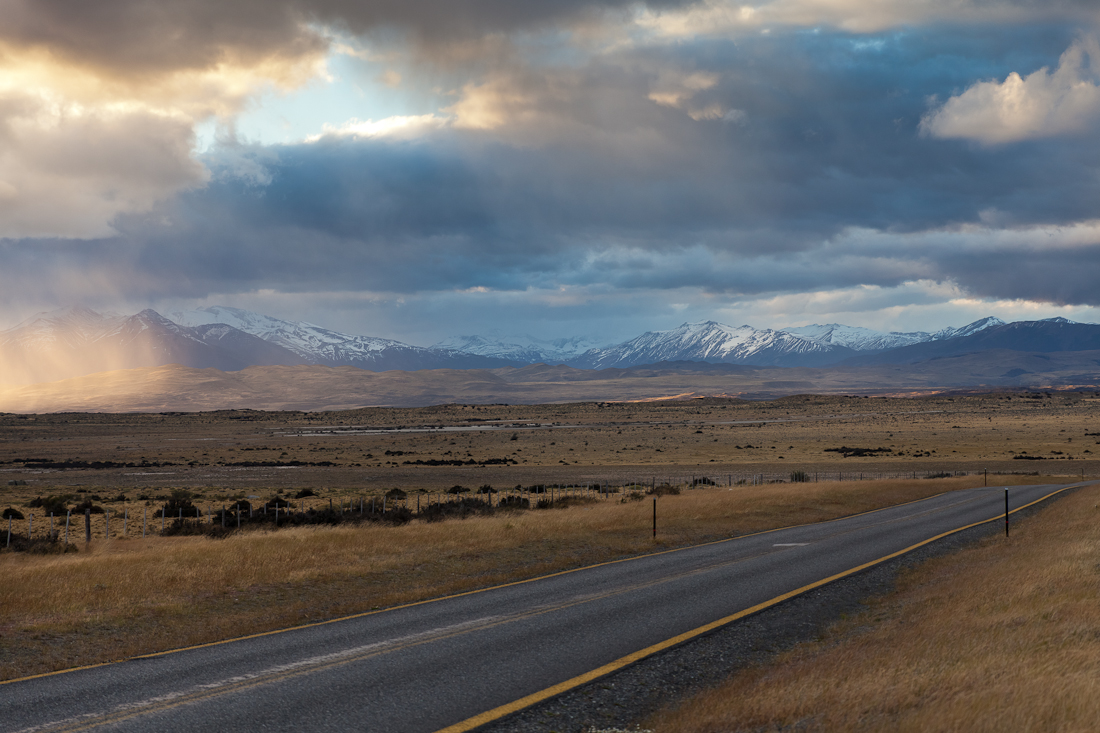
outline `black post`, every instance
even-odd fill
[[[1006,487],[1004,491],[1005,501],[1005,533],[1006,539],[1009,535],[1009,503],[1008,488]]]
[[[86,539],[86,543],[90,543],[91,537],[91,509],[87,508],[85,511],[85,521]]]
[[[656,539],[657,529],[657,499],[658,498],[654,497],[653,502],[653,538]]]

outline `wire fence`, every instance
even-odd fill
[[[415,520],[430,521],[490,514],[500,511],[551,508],[598,501],[634,501],[650,493],[658,495],[705,488],[730,488],[778,483],[933,478],[982,474],[968,471],[812,472],[796,470],[787,472],[754,472],[680,475],[658,474],[630,479],[540,484],[497,489],[486,484],[475,490],[458,485],[444,491],[405,491],[395,488],[380,494],[345,494],[337,497],[297,496],[290,498],[278,496],[257,505],[245,500],[193,503],[190,497],[176,496],[161,502],[111,508],[91,505],[89,500],[73,509],[62,505],[25,513],[11,506],[3,511],[5,533],[0,551],[57,552],[75,551],[79,542],[178,535],[223,535],[241,529],[353,523],[403,524]]]

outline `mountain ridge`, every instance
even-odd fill
[[[689,362],[766,367],[823,367],[835,364],[865,365],[907,363],[983,349],[1005,349],[1019,351],[1071,351],[1100,347],[1100,325],[1075,323],[1062,318],[1008,324],[992,317],[933,332],[885,332],[833,323],[782,329],[757,329],[747,325],[732,327],[712,320],[685,324],[675,329],[648,332],[618,345],[589,348],[591,337],[544,340],[525,337],[510,339],[465,336],[444,340],[431,347],[414,346],[390,339],[341,333],[307,322],[288,321],[236,308],[214,306],[162,315],[149,308],[131,316],[97,312],[79,305],[45,313],[39,313],[0,334],[0,383],[17,384],[48,382],[97,372],[171,364],[235,372],[250,366],[302,365],[347,366],[375,372],[435,369],[494,369],[542,364],[563,365],[582,370],[623,369],[655,364]]]

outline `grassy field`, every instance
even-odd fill
[[[981,477],[781,484],[691,490],[658,498],[659,529],[656,543],[651,536],[652,499],[623,501],[623,496],[578,502],[567,508],[502,512],[494,516],[431,523],[418,521],[398,527],[375,525],[243,531],[221,539],[180,536],[94,541],[80,552],[61,555],[0,553],[0,677],[10,678],[194,644],[416,601],[643,553],[851,514],[980,484]]]
[[[658,732],[697,733],[788,730],[811,731],[1092,731],[1100,718],[1100,697],[1096,693],[1100,670],[1100,535],[1100,490],[1095,485],[1063,499],[1015,526],[1010,539],[998,536],[905,573],[896,592],[873,603],[867,612],[838,624],[823,640],[799,647],[772,663],[739,673],[722,686],[657,716],[642,726]]]
[[[376,408],[327,413],[234,411],[208,413],[0,415],[0,511],[9,506],[29,517],[35,497],[61,496],[68,507],[87,500],[111,512],[113,533],[121,532],[124,515],[130,535],[140,530],[140,518],[159,509],[174,491],[187,490],[204,512],[238,501],[293,496],[304,488],[318,494],[307,503],[366,499],[396,487],[412,495],[437,494],[455,485],[509,489],[517,485],[652,482],[686,483],[702,475],[723,485],[762,476],[767,480],[787,480],[792,471],[805,471],[811,479],[876,478],[987,471],[995,475],[1039,473],[1081,478],[1100,475],[1100,436],[1093,422],[1098,398],[1092,393],[1053,392],[956,396],[942,395],[912,399],[803,396],[760,402],[725,398],[645,403],[596,402],[560,405],[455,405],[410,409]],[[103,537],[106,514],[93,516],[94,536]],[[36,531],[48,531],[48,515],[36,511]]]

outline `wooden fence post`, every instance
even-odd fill
[[[85,524],[86,544],[91,542],[91,512],[90,508],[85,508]]]

